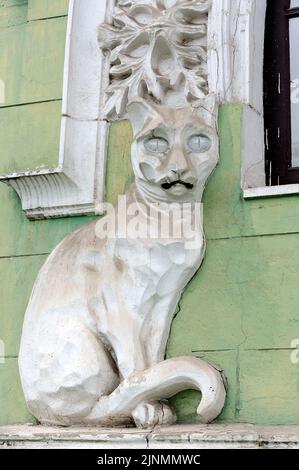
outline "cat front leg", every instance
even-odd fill
[[[118,325],[117,334],[111,328],[109,331],[101,332],[101,334],[105,339],[105,343],[109,345],[109,348],[112,352],[113,357],[117,366],[120,378],[124,379],[136,372],[146,370],[148,366],[145,354],[144,346],[140,339],[139,331],[133,328],[130,331],[129,326],[130,319],[126,318]]]
[[[110,338],[109,341],[113,348],[113,353],[121,378],[126,379],[131,377],[137,372],[146,370],[150,366],[148,358],[146,353],[144,341],[141,337],[140,331],[131,332],[129,341],[127,336],[118,337],[118,340]],[[141,402],[132,413],[132,417],[137,427],[146,428],[151,428],[157,425],[169,425],[174,424],[176,420],[176,416],[173,409],[166,400],[154,400],[147,402]]]
[[[122,305],[117,305],[117,308],[112,309],[113,303],[109,295],[109,303],[110,309],[101,309],[101,314],[99,324],[99,330],[102,336],[106,338],[104,342],[111,346],[108,349],[112,350],[114,359],[118,369],[121,381],[128,378],[141,371],[145,371],[150,367],[164,360],[164,352],[168,334],[168,321],[164,322],[160,316],[159,321],[154,329],[155,318],[151,316],[146,318],[131,311],[126,304],[125,299],[123,299]],[[131,414],[138,427],[148,428],[157,425],[168,425],[173,424],[176,420],[176,416],[173,409],[166,400],[156,400],[150,399],[147,401],[142,401]],[[109,288],[105,290],[105,303],[108,307],[108,300],[107,296],[109,292]],[[160,307],[160,313],[165,314]],[[159,348],[155,346],[160,343]],[[118,311],[117,315],[113,312]]]
[[[141,340],[143,346],[145,359],[147,367],[151,367],[165,360],[165,351],[175,307],[175,299],[163,299],[163,302],[157,303],[151,314],[143,333]],[[176,414],[174,409],[167,400],[142,402],[135,410],[132,415],[137,426],[143,428],[153,427],[157,425],[173,425],[176,421]]]
[[[155,305],[148,319],[147,324],[142,333],[145,352],[146,361],[149,367],[153,366],[165,360],[165,355],[167,343],[169,337],[171,326],[175,312],[176,311],[180,296],[178,295],[173,296],[167,295],[169,296],[162,297]]]
[[[141,402],[132,413],[133,420],[138,428],[151,428],[157,425],[173,425],[176,421],[176,415],[174,410],[168,402],[167,400],[154,400],[147,402]],[[131,376],[136,372],[146,370],[149,366],[153,365],[153,362],[149,360],[144,342],[139,335],[126,345],[129,349],[125,355],[122,353],[118,360],[119,370],[123,378],[127,378]]]

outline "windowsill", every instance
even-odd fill
[[[299,194],[299,184],[288,184],[290,185],[272,186],[268,186],[255,188],[251,188],[243,190],[243,195],[244,199],[249,199],[262,198],[280,196],[290,195],[295,194]]]

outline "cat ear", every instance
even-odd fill
[[[145,126],[151,121],[156,118],[159,118],[159,114],[152,104],[141,98],[137,98],[127,104],[127,109],[130,120],[133,128],[135,138]]]

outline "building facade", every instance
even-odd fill
[[[219,164],[209,181],[204,196],[204,225],[207,242],[206,257],[200,270],[188,285],[182,297],[172,327],[167,349],[167,357],[186,355],[200,357],[219,365],[224,369],[228,382],[227,400],[218,423],[299,424],[299,376],[297,350],[299,344],[298,287],[299,252],[299,197],[298,184],[266,187],[264,169],[263,86],[263,51],[266,2],[250,0],[234,1],[219,1],[210,18],[210,83],[220,102],[218,121],[220,144]],[[35,422],[26,407],[18,372],[18,354],[24,314],[37,273],[48,255],[66,235],[99,215],[96,204],[104,200],[115,204],[119,195],[124,193],[133,180],[130,159],[131,127],[127,120],[112,119],[101,138],[103,120],[99,112],[95,117],[89,108],[84,117],[75,114],[82,104],[77,96],[72,103],[70,82],[66,83],[66,47],[81,30],[76,22],[69,24],[70,5],[67,0],[3,0],[0,5],[0,80],[2,87],[0,98],[0,175],[7,184],[0,184],[0,210],[1,218],[0,241],[0,425]],[[104,154],[100,152],[101,174],[99,199],[84,209],[81,201],[72,202],[59,214],[45,214],[41,209],[45,196],[39,188],[44,180],[26,182],[32,175],[45,177],[61,164],[62,120],[69,126],[68,120],[88,123],[93,120],[97,127],[96,142],[107,142]],[[198,391],[185,391],[172,398],[180,423],[197,422],[195,411],[199,398]],[[76,143],[85,157],[82,148],[87,143],[84,136]],[[50,197],[48,207],[62,207]],[[55,183],[50,182],[48,192],[55,191]],[[40,197],[33,210],[29,202]],[[71,64],[67,70],[70,78],[74,72]],[[99,97],[92,96],[91,109]],[[66,85],[70,102],[65,102]],[[105,67],[102,63],[100,71],[105,77]],[[70,129],[70,135],[74,137],[77,131]],[[215,54],[220,62],[215,66]]]

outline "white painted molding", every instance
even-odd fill
[[[263,114],[258,112],[248,104],[244,104],[242,116],[242,156],[241,179],[241,187],[245,190],[249,188],[261,187],[265,186],[265,158],[264,135],[264,123]]]
[[[271,197],[280,196],[285,196],[290,195],[299,194],[299,184],[288,184],[290,185],[273,186],[271,187],[267,186],[252,188],[247,189],[243,191],[243,195],[244,199],[251,199]]]
[[[196,423],[192,425],[188,424],[163,427],[159,426],[146,430],[138,430],[134,428],[106,428],[76,427],[66,428],[60,427],[52,428],[33,425],[0,426],[0,449],[66,449],[100,449],[104,450],[113,449],[219,449],[299,449],[299,426],[294,425],[288,426],[283,425],[277,426],[261,426],[249,424],[222,424],[204,425]]]
[[[220,103],[244,103],[242,118],[242,153],[241,186],[245,199],[280,196],[298,193],[299,184],[265,187],[265,157],[264,134],[263,101],[263,71],[266,0],[214,0],[209,16],[208,61],[208,78],[210,91],[217,95]]]
[[[212,2],[212,7],[209,16],[208,58],[209,84],[210,91],[218,96],[220,103],[239,102],[246,103],[255,109],[260,114],[263,110],[263,60],[264,38],[264,29],[266,6],[266,0],[216,0]]]
[[[209,16],[209,37],[208,42],[209,52],[208,56],[209,84],[210,90],[218,96],[220,103],[244,103],[243,122],[243,140],[241,184],[243,189],[265,185],[264,161],[264,132],[263,109],[263,59],[266,0],[218,0],[213,2],[211,12]]]
[[[101,92],[106,85],[108,78],[108,69],[106,60],[99,51],[96,32],[99,23],[109,20],[109,13],[115,0],[70,0],[66,42],[63,91],[61,133],[58,167],[19,173],[0,175],[1,180],[11,185],[21,197],[22,207],[28,218],[33,219],[68,216],[84,214],[100,214],[104,195],[105,161],[106,152],[107,122],[99,119],[101,96]]]

